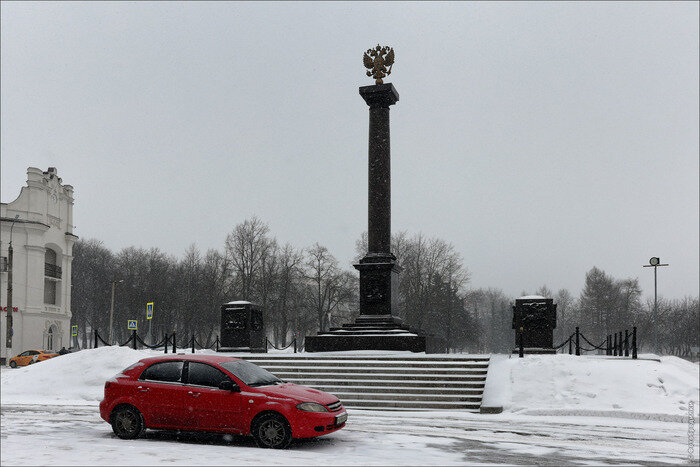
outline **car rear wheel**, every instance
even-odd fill
[[[15,368],[17,367],[17,363],[15,361],[11,361],[9,365],[11,368]]]
[[[134,439],[139,437],[145,429],[145,425],[141,414],[134,406],[125,406],[116,409],[111,418],[112,426],[114,432],[120,439]]]
[[[258,418],[254,423],[251,431],[258,446],[263,448],[284,449],[290,445],[292,438],[292,432],[288,422],[282,415],[272,414],[266,414]]]

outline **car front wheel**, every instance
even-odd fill
[[[140,412],[134,406],[125,406],[115,410],[112,416],[112,427],[115,434],[122,439],[134,439],[139,437],[145,429],[145,425]]]
[[[292,438],[292,432],[288,422],[283,416],[276,414],[265,414],[256,420],[251,430],[256,442],[258,446],[263,448],[284,449],[290,445]]]
[[[17,363],[15,361],[11,361],[9,365],[10,365],[11,368],[15,368],[17,367]]]

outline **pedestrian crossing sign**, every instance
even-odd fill
[[[153,312],[153,308],[154,302],[150,302],[146,304],[146,319],[150,320],[151,318],[152,320]]]
[[[73,325],[71,328],[71,336],[77,336],[78,331],[78,327],[77,325]]]
[[[128,329],[131,330],[137,330],[137,320],[128,320]]]

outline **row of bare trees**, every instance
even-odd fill
[[[349,265],[343,267],[327,248],[317,243],[304,249],[298,249],[289,244],[279,245],[265,223],[254,217],[237,225],[227,237],[222,251],[212,249],[202,253],[194,246],[189,246],[181,260],[156,249],[126,248],[114,254],[97,240],[79,240],[73,248],[73,324],[78,324],[80,335],[91,329],[99,329],[103,337],[108,335],[111,286],[116,281],[114,317],[115,338],[121,341],[127,337],[126,320],[139,319],[140,333],[145,332],[145,302],[156,302],[152,324],[155,338],[175,330],[188,336],[193,332],[201,343],[211,342],[219,330],[221,304],[233,300],[247,300],[263,305],[267,335],[276,346],[285,346],[297,335],[302,344],[305,336],[352,321],[358,313],[358,275]],[[399,279],[399,306],[397,313],[407,324],[445,338],[451,351],[488,352],[508,352],[516,345],[511,327],[513,297],[496,288],[468,289],[469,274],[461,256],[452,245],[440,239],[400,232],[392,237],[392,248],[402,269]],[[578,325],[587,336],[602,339],[610,333],[637,326],[642,351],[652,351],[653,302],[642,302],[638,279],[615,279],[594,266],[586,275],[585,285],[578,298],[565,289],[554,292],[544,285],[533,293],[553,298],[557,306],[556,344],[566,339]],[[659,344],[665,353],[687,356],[698,343],[698,297],[679,300],[660,300],[657,319]],[[367,251],[366,234],[356,242],[356,261]]]

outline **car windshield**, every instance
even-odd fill
[[[253,387],[268,385],[279,384],[283,382],[283,381],[267,371],[249,362],[241,360],[231,361],[221,363],[220,366],[221,366],[233,374],[247,385]]]

